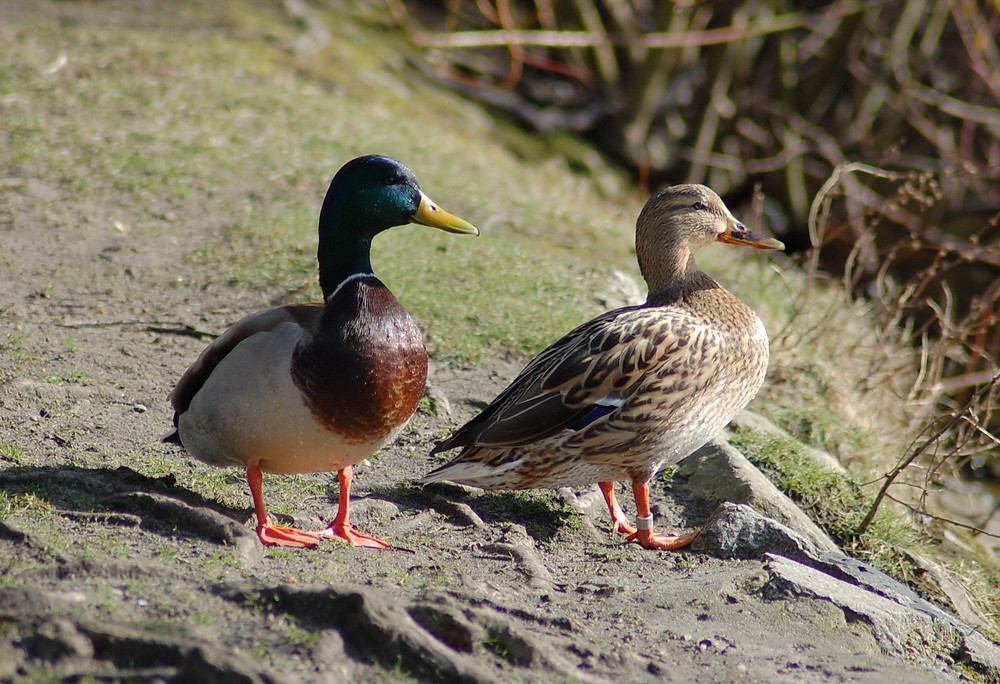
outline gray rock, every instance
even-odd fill
[[[929,657],[944,644],[949,646],[943,649],[985,675],[991,681],[1000,679],[1000,648],[961,619],[921,597],[911,589],[873,566],[839,552],[819,551],[813,543],[781,523],[762,515],[748,505],[723,502],[705,525],[692,548],[724,558],[765,559],[773,580],[764,588],[764,594],[774,599],[807,596],[830,601],[844,611],[848,620],[860,620],[868,624],[879,643],[889,651],[914,656],[914,649],[926,651],[923,655]]]
[[[723,440],[717,438],[680,462],[677,477],[685,482],[683,494],[692,501],[714,508],[723,502],[748,504],[760,513],[781,523],[807,539],[820,551],[839,552],[837,545],[793,502],[776,487],[736,449]]]
[[[989,681],[1000,681],[1000,647],[951,615],[922,599],[906,587],[863,563],[845,556],[827,558],[823,570],[775,554],[766,554],[766,569],[773,577],[763,590],[765,594],[775,599],[807,596],[831,602],[843,610],[848,621],[859,621],[867,624],[882,648],[912,661],[941,659],[945,652],[977,670]],[[838,579],[824,570],[847,572],[847,579]],[[865,582],[858,586],[852,580]],[[942,681],[950,679],[942,674]]]
[[[869,564],[841,553],[823,554],[809,563],[813,567],[831,576],[893,601],[898,604],[926,615],[929,619],[946,622],[962,627],[967,631],[971,629],[955,617],[921,597],[909,587]]]
[[[784,524],[760,514],[749,505],[723,502],[703,527],[699,536],[692,545],[692,549],[724,558],[757,559],[770,552],[801,560],[818,558],[820,553],[815,544]]]
[[[1000,646],[977,631],[964,636],[961,647],[957,653],[961,660],[968,663],[987,676],[988,680],[994,682],[1000,681]]]

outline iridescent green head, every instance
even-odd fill
[[[332,181],[323,204],[319,222],[319,248],[320,280],[325,296],[346,278],[361,273],[371,273],[370,244],[375,235],[391,227],[413,223],[434,227],[452,233],[478,235],[480,230],[468,222],[441,209],[423,193],[413,173],[406,166],[394,159],[379,155],[368,155],[351,160],[340,169]]]

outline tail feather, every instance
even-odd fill
[[[434,482],[445,481],[488,489],[494,487],[511,487],[515,479],[511,472],[521,465],[523,459],[518,459],[503,463],[498,466],[493,466],[483,463],[464,461],[454,461],[425,475],[418,482],[424,484]]]

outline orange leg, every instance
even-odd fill
[[[271,545],[303,548],[311,548],[317,546],[318,538],[316,534],[288,527],[282,527],[273,524],[264,504],[262,492],[262,474],[258,466],[248,466],[246,473],[247,479],[253,500],[257,521],[257,533],[260,540],[264,545]]]
[[[632,485],[637,511],[636,530],[627,537],[627,541],[636,541],[646,548],[664,550],[675,550],[688,545],[698,536],[699,532],[680,535],[652,532],[652,517],[649,499],[649,488],[647,482],[640,482],[634,481]]]
[[[637,531],[629,522],[624,512],[617,501],[614,490],[614,482],[599,482],[598,485],[602,493],[607,504],[613,525],[612,530],[629,536],[633,534]]]
[[[314,533],[319,537],[325,539],[338,539],[356,546],[381,549],[390,548],[389,544],[379,539],[365,535],[359,532],[349,523],[350,490],[353,478],[353,466],[348,466],[338,471],[339,489],[339,502],[337,515],[326,529]]]

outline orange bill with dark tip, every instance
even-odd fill
[[[784,244],[778,240],[760,233],[755,232],[748,229],[742,223],[738,223],[733,226],[728,227],[726,231],[718,235],[717,241],[729,244],[733,244],[742,245],[764,250],[784,250]]]

